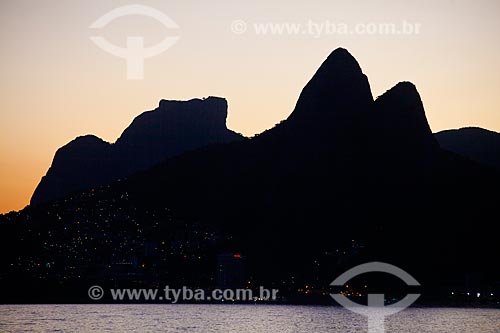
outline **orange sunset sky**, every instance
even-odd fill
[[[0,213],[17,210],[27,205],[35,187],[50,165],[56,149],[78,136],[91,133],[113,143],[136,115],[156,107],[160,99],[188,99],[213,95],[225,97],[229,104],[228,127],[247,136],[258,133],[272,126],[289,115],[302,88],[331,51],[340,46],[347,48],[357,59],[369,79],[374,96],[378,96],[400,81],[412,81],[420,91],[432,131],[469,126],[478,126],[500,132],[500,0],[431,0],[413,1],[391,0],[359,1],[318,0],[302,1],[227,0],[213,1],[176,1],[44,0],[1,0],[0,7]],[[101,50],[88,38],[97,34],[119,46],[125,46],[127,36],[144,36],[145,45],[154,45],[168,35],[179,36],[178,42],[162,54],[144,61],[144,80],[126,80],[126,62]],[[257,33],[254,24],[318,24],[329,23],[346,25],[392,23],[399,27],[404,21],[420,25],[419,34],[339,33]],[[121,17],[98,31],[88,28],[94,21],[114,8],[130,4],[141,4],[156,8],[177,23],[179,29],[168,29],[152,18],[137,16]],[[242,19],[247,29],[235,34],[233,23]]]

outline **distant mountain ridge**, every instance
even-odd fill
[[[493,167],[500,170],[500,133],[476,127],[467,127],[459,129],[446,130],[436,133],[435,136],[441,147],[442,148],[468,158],[485,165]]]
[[[34,191],[30,204],[35,205],[49,201],[62,198],[72,192],[85,190],[95,186],[105,184],[119,178],[128,176],[134,173],[148,168],[167,158],[211,144],[218,144],[243,139],[242,136],[226,128],[227,108],[227,100],[217,97],[209,97],[205,99],[194,99],[187,101],[179,101],[161,100],[157,109],[145,112],[135,118],[113,145],[93,135],[87,135],[78,137],[58,150],[55,155],[51,166]]]

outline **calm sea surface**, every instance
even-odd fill
[[[355,332],[367,332],[367,320],[361,316],[337,307],[301,306],[233,305],[0,305],[0,332],[198,332],[202,333],[217,332],[303,332],[309,333],[334,332],[350,333]],[[460,332],[475,333],[500,333],[500,310],[486,309],[426,309],[412,308],[386,318],[386,332],[403,333],[413,332],[417,333],[436,332],[456,333]]]

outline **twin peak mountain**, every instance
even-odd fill
[[[408,82],[401,82],[374,101],[367,78],[354,58],[346,49],[338,48],[331,53],[304,88],[291,115],[277,126],[249,140],[226,128],[227,103],[223,98],[211,97],[186,101],[172,101],[162,100],[155,110],[142,113],[124,131],[115,143],[108,143],[93,135],[80,136],[58,150],[47,173],[38,185],[31,199],[31,206],[62,198],[71,193],[106,184],[150,168],[167,159],[214,144],[223,144],[235,141],[245,141],[241,145],[252,145],[257,155],[262,147],[272,145],[275,150],[297,155],[289,161],[305,156],[312,156],[326,152],[335,154],[346,163],[356,163],[356,156],[362,156],[366,159],[385,159],[396,154],[405,160],[413,160],[420,164],[429,159],[440,149],[432,133],[427,121],[421,99],[414,85]]]

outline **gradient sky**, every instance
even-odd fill
[[[246,135],[258,133],[272,126],[289,115],[302,88],[331,51],[340,46],[347,48],[357,59],[368,77],[375,98],[400,81],[411,81],[416,85],[422,97],[432,131],[474,125],[500,132],[500,0],[431,0],[415,1],[391,0],[363,1],[314,0],[304,1],[232,0],[210,1],[184,1],[22,0],[0,0],[0,212],[21,209],[27,204],[35,187],[50,165],[56,149],[78,136],[91,133],[113,143],[136,115],[156,107],[160,99],[186,99],[213,95],[227,98],[229,105],[228,127]],[[317,37],[307,33],[293,34],[256,34],[253,23],[323,23],[348,24],[395,23],[398,27],[404,21],[421,24],[420,34],[406,35],[363,34],[324,34]],[[100,34],[116,45],[125,46],[126,36],[144,36],[146,45],[154,45],[167,35],[178,35],[181,39],[166,52],[145,61],[144,81],[127,81],[125,62],[99,49],[88,37]],[[166,14],[180,26],[179,30],[167,29],[152,18],[134,16],[119,18],[101,30],[95,31],[89,27],[96,19],[113,9],[128,4],[141,4],[153,7]],[[245,20],[248,30],[242,34],[232,33],[231,24],[234,20]]]

